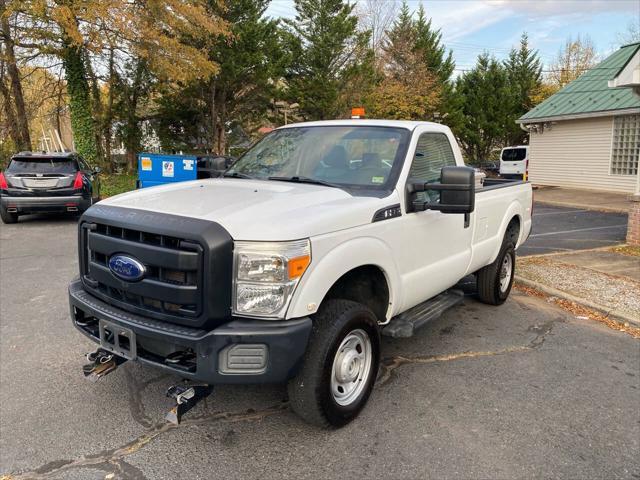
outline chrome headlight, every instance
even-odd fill
[[[234,284],[233,313],[241,315],[270,318],[283,318],[296,285],[306,270],[311,260],[311,252],[309,239],[290,242],[252,242],[240,241],[234,243]]]

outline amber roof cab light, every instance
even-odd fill
[[[353,107],[351,113],[351,118],[354,119],[360,119],[365,117],[365,111],[364,107]]]

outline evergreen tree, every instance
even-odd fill
[[[227,132],[233,123],[249,130],[263,118],[275,93],[277,81],[283,74],[287,59],[283,47],[283,34],[276,20],[263,16],[270,0],[229,0],[221,5],[217,14],[228,23],[232,35],[215,37],[209,51],[210,59],[220,66],[218,73],[207,78],[192,82],[179,89],[166,90],[160,99],[159,134],[162,145],[167,149],[188,150],[207,150],[225,154],[228,150]]]
[[[433,120],[445,123],[456,131],[461,122],[460,101],[455,94],[452,76],[455,66],[451,51],[447,51],[443,44],[441,31],[434,28],[423,7],[419,8],[415,19],[406,1],[404,1],[397,18],[387,35],[387,40],[384,46],[383,68],[386,78],[382,80],[378,89],[384,93],[382,97],[398,101],[399,113],[393,115],[391,105],[382,106],[381,110],[394,118],[405,118],[408,111],[412,111],[411,119]],[[407,109],[406,101],[409,97],[413,100],[422,98],[425,104],[412,109]],[[392,85],[384,85],[390,82],[390,74],[394,81]],[[425,116],[418,118],[421,111]],[[379,92],[373,97],[380,97]],[[375,107],[376,112],[381,108]],[[406,94],[404,99],[403,90]]]
[[[527,34],[523,32],[519,48],[511,50],[508,58],[504,63],[507,73],[511,90],[510,101],[513,108],[512,114],[513,122],[508,124],[508,133],[507,142],[511,144],[518,144],[523,142],[527,135],[514,121],[535,106],[535,98],[542,85],[542,66],[537,52],[530,48]]]
[[[432,28],[432,19],[427,18],[425,10],[422,4],[419,6],[417,18],[414,24],[416,35],[416,42],[415,47],[422,55],[427,66],[433,73],[437,75],[441,83],[451,85],[452,81],[451,79],[455,66],[451,50],[447,51],[445,47],[441,42],[442,36],[441,30]]]
[[[291,101],[299,103],[302,116],[308,120],[335,118],[347,112],[341,92],[344,87],[362,68],[363,61],[371,61],[371,55],[362,55],[368,48],[369,32],[359,32],[357,28],[358,17],[353,13],[354,5],[342,0],[295,0],[296,19],[287,21],[290,34],[290,44],[292,63],[287,74],[288,92]]]
[[[479,56],[473,69],[459,77],[456,83],[456,91],[462,101],[463,120],[458,132],[462,147],[468,158],[476,162],[482,162],[489,159],[493,150],[503,146],[505,135],[513,121],[513,112],[511,104],[508,100],[511,94],[508,73],[504,66],[494,58],[485,53]]]
[[[228,21],[231,29],[231,39],[221,36],[211,50],[211,59],[221,67],[219,73],[210,79],[208,88],[212,101],[210,105],[213,146],[214,151],[222,153],[226,151],[226,125],[232,119],[241,124],[246,124],[264,115],[274,95],[277,80],[284,74],[284,68],[287,61],[282,46],[282,36],[277,20],[262,17],[271,0],[227,0],[225,7],[219,13],[222,18]]]
[[[385,73],[389,74],[395,77],[408,75],[415,69],[415,65],[420,56],[415,54],[417,38],[416,31],[408,5],[405,0],[402,6],[397,18],[392,25],[391,29],[387,34],[387,39],[383,47],[383,56]]]
[[[422,51],[415,48],[418,40],[416,25],[405,2],[384,43],[382,54],[382,77],[377,86],[373,89],[368,98],[368,109],[374,117],[389,119],[420,120],[434,120],[435,113],[440,105],[442,86],[436,74],[428,68],[425,56]]]

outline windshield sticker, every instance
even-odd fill
[[[144,171],[151,171],[152,169],[152,161],[150,157],[141,157],[141,169]]]
[[[194,168],[194,160],[192,159],[184,159],[183,162],[183,168],[185,171],[188,170],[193,170]]]
[[[162,164],[162,176],[165,177],[174,177],[174,163],[171,161],[163,161]]]
[[[376,177],[372,177],[371,182],[373,184],[383,184],[384,182],[384,176],[374,176]]]

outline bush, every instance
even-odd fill
[[[129,191],[134,190],[136,182],[137,176],[136,174],[123,173],[121,174],[110,174],[104,173],[100,175],[101,185],[101,198],[105,198]]]

